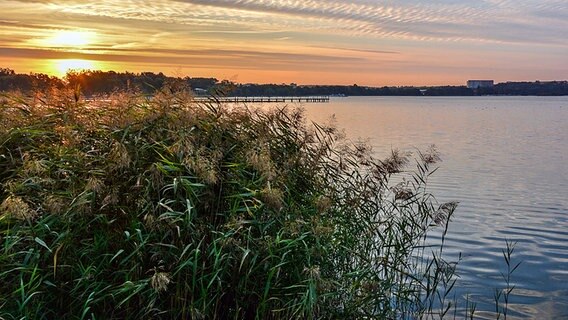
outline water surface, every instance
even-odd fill
[[[469,295],[477,304],[477,317],[493,318],[495,288],[504,286],[501,275],[506,269],[501,250],[505,248],[505,239],[517,242],[512,262],[522,261],[521,267],[512,275],[516,287],[510,298],[510,315],[515,318],[568,319],[568,97],[351,97],[333,98],[329,104],[305,104],[308,118],[320,122],[327,121],[331,115],[335,115],[338,125],[344,128],[351,139],[367,138],[378,156],[386,156],[392,148],[407,150],[425,149],[435,143],[444,160],[430,182],[430,189],[441,202],[455,200],[460,202],[451,225],[445,248],[446,257],[456,259],[461,252],[462,259],[457,270],[460,276],[455,293],[458,299]]]

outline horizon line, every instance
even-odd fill
[[[96,72],[109,73],[141,75],[145,73],[162,74],[167,77],[172,78],[183,79],[187,78],[192,79],[214,79],[219,82],[226,81],[236,84],[243,85],[292,85],[308,87],[311,86],[353,86],[373,88],[390,87],[408,87],[419,88],[453,86],[456,87],[466,87],[468,81],[494,81],[493,79],[465,79],[463,84],[451,84],[421,85],[370,85],[354,83],[355,84],[302,84],[295,82],[286,83],[266,82],[239,82],[234,80],[224,79],[220,79],[214,76],[202,76],[192,77],[188,75],[184,76],[176,76],[160,71],[159,72],[149,71],[132,72],[127,70],[123,71],[92,69],[69,70],[64,76],[60,76],[52,74],[39,72],[19,73],[16,70],[9,67],[0,67],[0,70],[11,70],[17,75],[46,75],[64,81],[67,74],[74,72],[81,73]],[[562,82],[568,82],[568,79],[560,79],[544,80],[536,79],[534,80],[510,80],[495,82],[495,85],[505,83],[539,83]]]

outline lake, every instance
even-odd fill
[[[495,288],[505,286],[500,272],[505,272],[506,266],[502,253],[506,239],[517,242],[513,256],[513,263],[523,262],[511,277],[516,287],[510,296],[509,313],[510,318],[568,319],[568,97],[350,97],[332,99],[328,104],[304,104],[308,118],[320,122],[326,121],[334,114],[338,125],[343,128],[350,139],[367,138],[379,157],[385,156],[393,149],[416,151],[435,143],[443,160],[430,182],[430,190],[440,202],[459,201],[447,238],[445,253],[447,259],[456,260],[461,252],[462,259],[458,267],[459,278],[454,292],[458,300],[469,296],[477,305],[477,318],[493,318]]]

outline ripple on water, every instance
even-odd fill
[[[439,164],[440,168],[429,180],[429,189],[439,201],[460,201],[445,241],[444,251],[449,260],[456,259],[461,252],[463,259],[458,268],[459,276],[457,293],[464,298],[469,294],[478,304],[476,318],[494,319],[494,288],[502,284],[501,273],[505,268],[502,253],[506,239],[518,242],[513,255],[514,261],[522,261],[521,267],[512,275],[517,287],[511,298],[512,315],[517,318],[568,319],[568,199],[565,192],[568,188],[568,107],[568,97],[523,97],[421,98],[397,97],[334,99],[327,105],[306,105],[308,117],[317,121],[326,119],[335,113],[338,125],[343,127],[350,138],[369,137],[379,159],[386,156],[392,148],[415,151],[436,143],[444,161]],[[439,239],[442,231],[436,230],[429,237]]]

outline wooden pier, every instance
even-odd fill
[[[330,98],[329,96],[282,96],[274,97],[276,96],[266,97],[223,97],[201,96],[197,96],[193,99],[198,102],[211,102],[234,103],[288,103],[286,102],[292,103],[296,102],[305,103],[325,103],[329,102]]]

